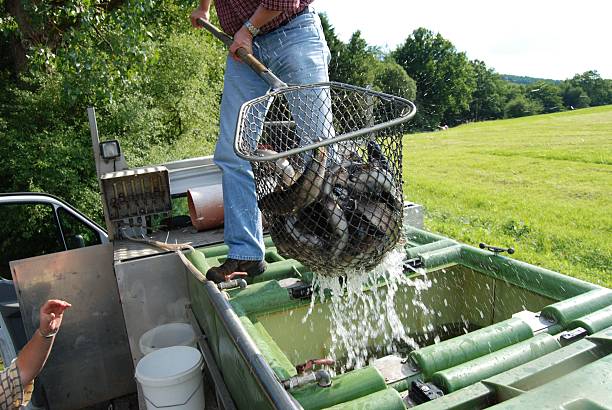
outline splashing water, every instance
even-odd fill
[[[409,336],[410,328],[405,326],[399,316],[405,317],[407,311],[414,312],[414,308],[428,314],[427,307],[421,301],[421,292],[431,287],[431,282],[427,277],[412,279],[407,277],[403,272],[405,254],[402,248],[398,247],[387,255],[380,265],[370,272],[356,271],[348,272],[342,281],[337,277],[329,277],[315,274],[313,281],[314,292],[307,315],[302,320],[303,324],[307,321],[317,301],[323,303],[327,301],[330,310],[331,336],[331,345],[329,349],[331,357],[341,364],[339,371],[343,372],[365,366],[370,358],[397,352],[400,347],[418,348],[416,341]],[[396,309],[396,295],[399,289],[407,286],[414,287],[415,293],[411,306],[402,306],[399,314]]]

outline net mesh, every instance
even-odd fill
[[[283,256],[295,259],[323,275],[340,275],[351,269],[370,269],[379,263],[386,252],[395,246],[400,236],[403,213],[402,174],[402,124],[414,115],[414,105],[407,100],[365,89],[337,83],[320,83],[307,86],[294,86],[277,90],[243,105],[239,116],[235,145],[236,153],[251,163],[255,181],[258,204],[277,249]]]

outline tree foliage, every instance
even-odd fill
[[[94,217],[100,217],[100,203],[94,169],[86,111],[87,106],[96,106],[100,128],[102,139],[118,138],[132,166],[168,160],[164,155],[151,156],[153,152],[165,153],[186,139],[205,147],[201,154],[208,153],[215,139],[218,122],[218,108],[225,54],[222,46],[206,34],[192,29],[187,18],[193,5],[166,0],[136,0],[124,1],[78,0],[54,2],[52,7],[40,1],[21,1],[28,25],[18,24],[16,17],[6,11],[2,16],[0,43],[3,50],[13,48],[17,38],[26,56],[26,66],[17,64],[14,56],[2,59],[0,102],[0,190],[5,191],[47,191],[62,197]],[[35,33],[50,30],[45,36]]]
[[[580,87],[586,94],[590,100],[590,105],[595,106],[604,105],[612,103],[612,80],[608,80],[602,79],[598,72],[594,70],[590,70],[581,74],[577,74],[571,79],[566,82],[573,87]]]
[[[389,58],[379,63],[378,62],[375,74],[373,84],[375,88],[385,93],[402,97],[413,101],[416,97],[416,83],[406,72],[403,68],[392,59]]]
[[[565,106],[571,109],[580,108],[585,108],[589,106],[591,102],[590,98],[582,88],[578,86],[573,86],[568,83],[563,87],[562,94],[563,102]]]
[[[551,83],[541,81],[528,85],[525,90],[526,95],[529,99],[540,104],[542,107],[542,113],[561,111],[564,109],[560,87]]]
[[[527,116],[537,114],[542,112],[543,108],[540,102],[533,100],[531,100],[522,95],[520,95],[515,97],[506,104],[504,110],[506,118],[513,118]]]
[[[416,82],[417,88],[416,102],[419,109],[416,121],[417,126],[432,129],[444,124],[457,124],[468,113],[472,94],[476,86],[473,69],[464,53],[458,52],[449,40],[445,39],[440,35],[423,28],[418,28],[393,53],[395,59]]]
[[[88,106],[96,106],[102,139],[118,138],[131,166],[158,163],[178,158],[172,155],[202,155],[210,153],[217,135],[219,100],[226,52],[221,44],[209,35],[191,28],[187,18],[194,5],[190,0],[0,0],[0,191],[46,191],[64,198],[91,216],[100,217],[101,208],[94,169],[86,112]],[[435,129],[440,125],[526,115],[612,103],[612,80],[604,79],[593,69],[565,81],[510,84],[482,61],[471,61],[448,40],[423,28],[417,29],[393,52],[385,52],[369,45],[357,30],[346,43],[340,40],[326,17],[321,16],[331,55],[330,78],[336,81],[363,86],[415,100],[419,113],[413,127],[420,130]]]
[[[396,63],[390,56],[386,56],[379,49],[369,46],[358,30],[353,34],[348,43],[342,42],[337,36],[333,27],[325,15],[321,15],[322,24],[329,49],[332,56],[329,69],[330,80],[365,87],[371,86],[376,90],[410,99],[414,99],[416,95],[416,83],[401,66]]]
[[[471,62],[475,79],[476,86],[472,94],[472,100],[470,103],[470,120],[477,121],[501,118],[503,115],[506,98],[506,94],[508,87],[498,74],[492,69],[488,68],[484,62],[477,60]]]

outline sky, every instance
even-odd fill
[[[584,0],[578,1],[556,0],[515,0],[511,2],[491,0],[426,0],[416,1],[394,0],[316,0],[313,5],[317,11],[326,13],[339,38],[346,43],[354,31],[360,30],[364,39],[371,45],[381,46],[393,50],[400,44],[417,28],[423,27],[440,34],[454,45],[458,51],[465,52],[470,60],[479,59],[499,73],[563,80],[588,70],[597,70],[602,77],[612,79],[612,0]]]

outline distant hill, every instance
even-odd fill
[[[526,85],[541,81],[553,83],[553,84],[557,84],[561,82],[560,80],[537,78],[526,76],[520,76],[504,74],[501,74],[502,79],[506,80],[506,81],[522,85]]]

